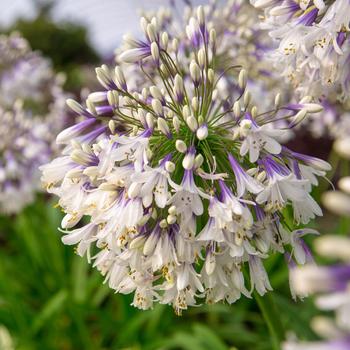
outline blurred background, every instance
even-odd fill
[[[55,201],[40,193],[34,202],[17,215],[0,217],[0,350],[7,350],[74,350],[78,349],[91,350],[139,350],[143,349],[234,350],[272,350],[270,337],[256,300],[242,298],[234,305],[217,305],[192,308],[179,317],[175,315],[172,308],[164,305],[156,305],[152,311],[144,312],[129,306],[132,301],[131,296],[115,295],[102,283],[103,279],[97,271],[93,271],[86,261],[75,255],[74,250],[61,243],[58,228],[62,215],[55,207]],[[59,0],[51,2],[43,2],[27,0],[1,0],[0,23],[0,33],[9,33],[18,30],[33,48],[52,60],[55,71],[65,73],[66,79],[64,87],[72,96],[80,97],[82,85],[92,87],[96,85],[94,67],[104,62],[113,62],[113,51],[120,43],[124,32],[139,33],[138,9],[142,7],[147,9],[169,5],[167,0],[150,0],[146,1],[130,0]],[[291,300],[288,284],[288,271],[280,255],[269,258],[265,267],[271,274],[271,283],[275,291],[266,297],[281,311],[280,318],[284,329],[296,334],[301,339],[316,339],[315,335],[309,326],[310,318],[317,313],[311,300],[296,303]],[[350,229],[350,220],[345,216],[338,218],[327,212],[325,217],[310,225],[324,232],[346,234]],[[316,151],[309,135],[303,135],[295,144],[297,148],[325,159],[329,157],[330,147],[325,139]],[[319,199],[321,191],[329,186],[325,181],[314,195]],[[179,0],[177,4],[180,12],[186,2]],[[197,5],[205,1],[191,1]]]

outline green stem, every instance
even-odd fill
[[[256,301],[258,305],[266,323],[271,337],[271,342],[274,350],[281,350],[281,344],[284,339],[284,332],[282,323],[275,303],[270,293],[262,297],[255,292],[254,295]]]

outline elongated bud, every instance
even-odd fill
[[[216,32],[214,28],[212,28],[209,33],[209,41],[210,45],[215,46],[216,42]]]
[[[205,50],[202,48],[200,49],[199,50],[197,56],[198,61],[199,65],[201,68],[202,70],[205,66],[206,58],[205,54]]]
[[[198,22],[201,27],[204,26],[205,22],[205,16],[203,6],[198,6],[197,11],[197,16]]]
[[[151,54],[154,61],[158,64],[159,64],[159,51],[158,44],[156,42],[152,42],[151,47]]]
[[[179,47],[179,40],[176,38],[174,38],[172,42],[172,46],[173,50],[175,53],[176,54],[177,54]]]
[[[177,140],[175,144],[177,151],[181,153],[185,153],[187,151],[187,147],[184,141],[182,140]]]
[[[84,109],[79,103],[72,99],[67,99],[66,103],[70,109],[71,108],[75,113],[80,114],[84,114],[85,110]]]
[[[191,131],[194,132],[198,129],[198,123],[195,117],[191,116],[189,116],[186,120],[186,122]]]
[[[237,118],[239,118],[241,114],[241,108],[240,103],[241,102],[237,101],[234,103],[233,110],[234,116]]]
[[[305,109],[300,110],[298,113],[297,113],[293,119],[292,125],[296,125],[300,123],[300,122],[304,120],[307,114],[307,110]]]
[[[251,115],[254,120],[257,116],[258,112],[258,111],[256,106],[253,106],[251,110]]]
[[[106,71],[101,68],[102,67],[98,67],[94,70],[96,71],[96,75],[98,80],[101,84],[101,85],[107,89],[111,88],[110,87],[111,81],[111,79],[108,73],[104,72]]]
[[[176,132],[178,133],[180,129],[181,124],[179,118],[176,116],[174,116],[173,119],[173,125]]]
[[[198,109],[198,104],[199,106],[198,99],[196,96],[192,98],[191,105],[194,112],[196,112]]]
[[[305,105],[304,103],[304,108],[306,109],[308,113],[318,113],[322,111],[323,111],[323,106],[319,104],[313,103],[306,103]]]
[[[163,96],[159,88],[155,86],[151,86],[150,88],[150,92],[153,97],[154,98],[160,100],[164,99],[163,98]]]
[[[242,69],[239,74],[238,80],[238,84],[241,89],[244,90],[246,88],[247,80],[247,74],[245,69]]]
[[[210,84],[213,84],[215,76],[214,70],[210,68],[208,71],[208,80]]]
[[[144,34],[147,34],[147,28],[148,22],[145,17],[141,17],[140,20],[140,25]]]
[[[243,100],[244,104],[245,108],[246,107],[250,104],[251,98],[251,93],[249,91],[245,91]]]
[[[115,132],[116,126],[116,124],[114,120],[110,120],[108,123],[108,126],[112,134],[116,133]]]
[[[151,113],[147,113],[146,116],[146,122],[149,128],[152,129],[154,128],[154,118],[152,114]]]
[[[149,93],[147,88],[143,88],[142,91],[142,97],[143,101],[146,101],[149,96]]]
[[[182,102],[184,98],[184,88],[183,81],[182,77],[178,74],[177,73],[174,79],[174,94],[177,102],[182,103]]]
[[[115,108],[118,107],[119,103],[119,95],[117,91],[113,91],[111,90],[107,92],[107,95],[108,103]]]
[[[141,123],[144,127],[145,126],[147,125],[146,118],[146,114],[144,110],[143,109],[139,109],[137,114],[137,118]]]
[[[274,100],[275,108],[278,109],[280,107],[281,103],[281,94],[279,93],[277,93],[275,97],[275,102]]]
[[[195,158],[194,162],[194,166],[197,170],[197,168],[201,167],[201,165],[202,165],[204,161],[204,156],[203,158],[202,154],[198,154]]]
[[[167,48],[169,41],[169,37],[167,32],[163,32],[161,36],[161,45],[164,50],[167,50]]]
[[[146,30],[148,38],[149,38],[150,42],[154,42],[158,39],[157,38],[156,28],[153,23],[149,23],[147,26]]]
[[[183,116],[185,119],[190,116],[190,107],[189,109],[188,105],[184,105],[186,106],[183,106],[182,112]]]
[[[115,78],[117,87],[121,90],[127,90],[126,80],[125,79],[122,69],[118,66],[116,66],[115,69]]]
[[[168,125],[165,119],[161,118],[158,118],[157,123],[158,129],[165,135],[169,138],[171,137],[171,133]]]
[[[152,100],[152,107],[155,113],[160,116],[163,116],[163,108],[161,102],[156,98]]]
[[[190,64],[190,74],[193,81],[196,86],[198,86],[200,82],[201,76],[201,71],[197,63],[193,60],[192,60]]]
[[[93,103],[96,103],[107,102],[107,93],[104,91],[100,92],[94,92],[89,94],[88,99],[89,100]]]

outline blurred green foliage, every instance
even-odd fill
[[[59,210],[54,208],[44,197],[40,196],[35,203],[14,218],[0,218],[0,324],[8,329],[18,350],[74,350],[78,349],[95,350],[149,350],[154,349],[217,350],[272,350],[272,344],[268,329],[257,305],[256,301],[243,298],[231,306],[221,304],[188,309],[181,317],[176,316],[170,306],[158,305],[151,311],[141,311],[129,306],[132,300],[131,296],[116,295],[102,283],[103,279],[97,271],[92,270],[85,260],[75,255],[73,248],[64,246],[60,241],[61,233],[57,230],[62,216]],[[268,296],[277,307],[282,329],[293,331],[302,339],[315,338],[309,327],[309,321],[315,311],[311,300],[296,303],[291,300],[289,293],[287,271],[285,264],[279,255],[274,255],[266,263],[275,291]]]
[[[65,22],[55,23],[51,17],[51,12],[54,8],[54,2],[39,6],[37,17],[33,20],[19,19],[9,28],[2,30],[4,32],[19,31],[29,42],[33,50],[38,50],[45,56],[52,60],[54,68],[57,72],[65,72],[67,76],[66,89],[70,91],[79,91],[84,84],[84,72],[81,68],[82,65],[97,65],[101,60],[98,54],[89,42],[86,27],[75,22]]]

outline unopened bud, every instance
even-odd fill
[[[186,122],[191,131],[194,132],[198,129],[198,123],[195,117],[193,116],[189,116],[186,120]]]
[[[241,89],[244,90],[246,88],[247,80],[247,74],[245,69],[242,69],[239,74],[238,80],[238,84]]]
[[[197,128],[196,135],[199,140],[204,140],[208,135],[208,128],[206,124],[202,124],[198,129]]]
[[[172,173],[175,169],[175,165],[174,163],[170,161],[166,161],[165,166],[166,171],[170,173]]]
[[[183,153],[185,153],[187,151],[187,147],[184,141],[180,140],[177,140],[175,144],[175,146],[178,152]]]

